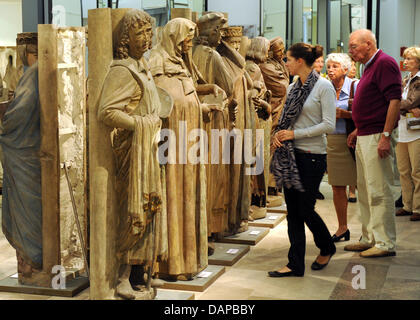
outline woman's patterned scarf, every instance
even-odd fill
[[[277,186],[279,189],[283,186],[289,189],[294,188],[299,191],[303,192],[305,191],[301,182],[298,169],[296,164],[296,160],[293,141],[290,140],[282,142],[283,147],[275,149],[270,168],[275,178]],[[303,86],[300,80],[296,81],[288,95],[282,115],[276,127],[274,134],[281,130],[291,130],[302,112],[303,106],[319,78],[320,77],[318,73],[313,70]]]

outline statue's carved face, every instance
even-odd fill
[[[219,26],[216,26],[210,33],[208,37],[208,42],[211,47],[217,47],[221,42],[222,36],[221,31]]]
[[[285,53],[285,47],[283,43],[278,43],[280,44],[276,44],[273,49],[273,58],[279,62],[283,60]]]
[[[183,53],[187,53],[192,49],[193,45],[193,35],[192,37],[188,37],[183,41],[182,46],[182,51]]]
[[[224,39],[226,43],[227,43],[233,48],[237,51],[239,51],[241,43],[241,37],[228,37]]]
[[[137,22],[129,31],[129,56],[137,60],[141,59],[144,53],[148,51],[152,40],[152,27],[150,23],[147,23],[140,26]]]

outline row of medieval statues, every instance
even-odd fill
[[[114,35],[114,58],[104,82],[97,112],[97,120],[109,127],[116,168],[116,186],[118,198],[117,255],[119,266],[116,271],[115,295],[125,299],[153,299],[156,295],[156,288],[163,284],[157,278],[171,280],[189,280],[207,267],[209,254],[213,252],[212,242],[226,236],[244,232],[248,229],[248,221],[265,216],[269,186],[275,187],[269,173],[271,132],[281,115],[289,82],[289,75],[283,60],[285,46],[281,37],[270,40],[260,36],[249,40],[242,35],[243,27],[229,26],[224,14],[217,12],[205,13],[196,23],[184,18],[171,19],[159,32],[157,44],[152,48],[152,18],[144,11],[129,8],[125,13]],[[164,165],[156,156],[158,150],[167,140],[159,141],[155,138],[165,129],[174,133],[175,150],[196,148],[197,141],[186,139],[194,129],[207,133],[207,139],[198,139],[208,144],[207,156],[211,157],[222,144],[212,140],[212,130],[228,130],[231,141],[240,141],[242,147],[236,150],[235,143],[230,143],[229,164],[223,161],[221,151],[216,162],[211,161],[195,163],[184,161],[179,153],[175,160]],[[7,231],[8,239],[18,252],[20,268],[29,270],[20,279],[35,277],[39,266],[26,251],[25,244],[19,243]],[[253,156],[262,160],[264,169],[256,174],[249,174],[246,151],[250,148]],[[245,139],[235,139],[245,135],[245,131],[252,132],[251,147]],[[33,96],[35,100],[21,99],[15,103],[36,103],[40,97]],[[27,77],[37,76],[37,71],[31,73],[31,68],[38,68],[35,64],[25,72]],[[257,142],[257,130],[264,133],[261,142]],[[3,204],[17,199],[9,194],[10,199],[3,200]],[[8,109],[19,110],[12,102]],[[30,243],[30,251],[40,247]],[[33,223],[24,230],[37,227]],[[7,140],[3,133],[0,143]],[[12,217],[14,212],[6,213]]]

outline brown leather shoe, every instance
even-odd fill
[[[369,258],[385,257],[392,256],[396,256],[396,252],[394,251],[392,251],[382,250],[376,247],[372,247],[372,248],[367,250],[360,253],[360,257]]]
[[[344,247],[345,252],[346,251],[361,252],[369,249],[373,247],[372,246],[360,243],[360,242],[352,244],[351,244]]]
[[[409,212],[405,210],[402,208],[401,207],[398,211],[397,209],[396,216],[409,216],[413,214],[412,212]]]
[[[413,213],[413,214],[410,219],[410,221],[420,221],[420,214],[418,213]]]

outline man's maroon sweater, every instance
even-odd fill
[[[366,67],[362,77],[358,85],[353,104],[352,117],[358,130],[358,136],[364,136],[383,132],[390,101],[396,99],[401,100],[402,92],[402,79],[398,64],[392,57],[379,50],[375,57]]]

